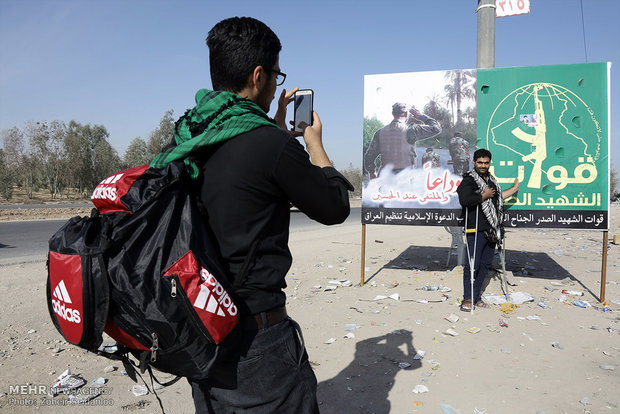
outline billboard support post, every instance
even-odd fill
[[[602,258],[601,281],[601,285],[599,302],[601,303],[605,302],[605,296],[606,278],[607,258],[608,236],[608,232],[606,229],[603,233],[603,245]]]
[[[366,224],[362,222],[362,231],[361,252],[361,280],[360,285],[363,286],[365,282],[365,253],[366,231]]]

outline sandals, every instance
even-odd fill
[[[471,312],[472,310],[472,300],[470,299],[466,299],[464,300],[463,300],[460,306],[460,310],[466,312]],[[475,304],[476,309],[477,308],[489,308],[489,305],[481,300],[478,300]]]
[[[466,299],[464,300],[463,300],[460,306],[460,310],[466,312],[471,312],[472,310],[472,303],[471,299]]]

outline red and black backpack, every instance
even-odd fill
[[[218,254],[192,191],[192,183],[181,160],[159,169],[142,166],[129,169],[110,176],[101,182],[93,192],[92,200],[96,208],[90,217],[74,217],[52,236],[49,242],[47,296],[49,312],[54,325],[67,341],[90,351],[112,358],[126,358],[130,352],[138,359],[142,372],[151,365],[161,371],[198,380],[207,378],[225,340],[238,323],[240,314],[234,299],[233,287],[222,269]],[[102,349],[103,331],[115,340],[118,345]]]

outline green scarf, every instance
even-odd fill
[[[175,124],[173,145],[163,150],[149,165],[155,168],[163,168],[170,162],[183,159],[192,178],[197,178],[199,174],[199,168],[190,157],[205,147],[220,143],[262,126],[270,126],[277,127],[274,121],[255,103],[230,92],[201,89],[196,94],[196,106],[192,109],[187,111]]]

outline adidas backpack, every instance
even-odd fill
[[[161,371],[198,380],[207,378],[225,340],[239,321],[239,310],[233,299],[233,290],[222,269],[211,236],[192,193],[190,179],[181,160],[159,169],[142,166],[129,169],[108,177],[97,186],[91,198],[96,207],[90,217],[73,217],[49,239],[47,299],[50,316],[55,326],[68,342],[101,355],[126,360],[129,352],[139,360],[142,373],[151,365]],[[118,349],[115,353],[97,352],[103,340],[103,331],[116,340]]]

